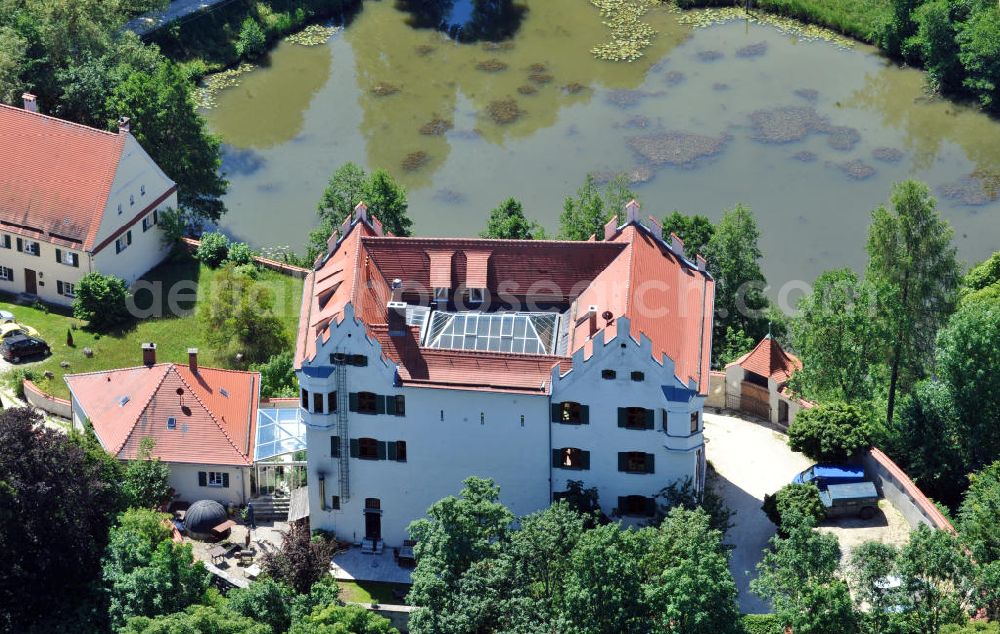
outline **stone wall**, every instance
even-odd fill
[[[920,490],[904,471],[879,449],[873,447],[862,458],[867,477],[874,481],[880,494],[892,503],[894,507],[902,513],[911,527],[915,528],[920,524],[925,524],[933,528],[955,532],[954,526]]]
[[[292,265],[258,256],[254,256],[254,260],[263,267],[300,279],[304,279],[311,270],[305,268]],[[191,252],[195,252],[200,245],[200,241],[195,239],[185,237],[181,239],[182,244]]]
[[[725,408],[726,394],[726,376],[724,372],[715,371],[711,371],[709,375],[709,392],[705,402],[705,406],[720,409]]]
[[[30,380],[25,379],[23,383],[25,398],[30,405],[53,415],[68,419],[72,419],[72,410],[70,401],[52,396],[43,391]]]

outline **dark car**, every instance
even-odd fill
[[[862,520],[868,520],[874,517],[877,512],[879,496],[874,483],[868,481],[859,483],[841,484],[831,484],[824,490],[819,493],[827,518],[859,516]]]
[[[38,354],[47,355],[51,352],[47,343],[42,339],[25,335],[14,335],[5,339],[0,347],[0,354],[6,360],[14,363],[18,363],[24,359]]]

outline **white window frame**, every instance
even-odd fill
[[[9,267],[4,266],[0,266],[0,281],[11,281],[13,277],[13,269]]]
[[[36,257],[40,255],[40,243],[36,241],[28,240],[23,240],[23,252],[29,255],[36,256]]]
[[[143,232],[145,232],[152,228],[156,226],[154,215],[154,211],[144,217],[142,221]]]
[[[224,486],[223,472],[207,471],[206,474],[206,487],[223,488]]]
[[[116,248],[116,255],[126,250],[130,246],[131,242],[131,232],[130,230],[118,237],[115,242]]]
[[[76,298],[75,289],[75,284],[63,281],[62,284],[62,288],[63,290],[62,295],[69,298]]]
[[[79,254],[71,251],[62,250],[62,252],[60,264],[73,268],[77,268],[79,265]]]

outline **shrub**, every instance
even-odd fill
[[[211,268],[217,268],[228,257],[230,246],[229,239],[223,234],[216,232],[209,232],[202,235],[199,247],[196,252],[196,258]]]
[[[742,617],[742,626],[745,634],[783,634],[784,628],[779,618],[773,614],[747,614]]]
[[[245,243],[239,242],[229,244],[226,261],[231,262],[237,266],[254,263],[254,253],[250,247]]]
[[[252,17],[248,16],[242,24],[239,37],[235,45],[236,52],[240,57],[247,58],[253,58],[262,54],[266,48],[266,35],[260,26]]]
[[[291,351],[285,351],[269,358],[265,363],[253,364],[250,369],[261,373],[261,395],[266,398],[283,397],[291,397],[298,394],[298,385],[293,366],[293,356]]]
[[[126,301],[130,295],[124,280],[114,276],[91,272],[82,278],[77,287],[77,294],[73,304],[73,313],[76,318],[87,321],[92,329],[99,331],[106,331],[126,323],[130,318]]]
[[[165,246],[173,246],[183,237],[188,233],[188,222],[181,210],[167,209],[158,213],[158,224],[162,233],[162,241]]]
[[[782,534],[788,534],[789,530],[795,526],[805,523],[811,526],[817,525],[825,516],[824,509],[819,494],[819,490],[814,484],[789,484],[772,495],[765,495],[762,509],[768,517],[779,529]]]
[[[804,453],[807,457],[820,462],[845,462],[856,456],[859,452],[869,447],[872,430],[868,415],[857,406],[851,404],[834,402],[803,410],[797,414],[788,431],[788,441],[791,449]]]
[[[35,381],[37,377],[36,373],[30,369],[21,367],[22,368],[16,368],[4,374],[3,378],[5,386],[14,392],[21,399],[25,398],[23,382],[25,380]]]

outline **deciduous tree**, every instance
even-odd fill
[[[713,347],[713,361],[718,365],[726,343],[727,327],[740,332],[758,342],[767,332],[767,320],[764,313],[768,303],[762,292],[767,283],[759,264],[763,254],[758,245],[760,234],[751,210],[742,204],[724,213],[704,250],[709,269],[716,281],[715,298],[716,316],[714,324]]]
[[[961,427],[958,437],[966,459],[966,470],[976,470],[985,466],[1000,456],[1000,345],[1000,303],[986,298],[975,301],[966,301],[952,317],[938,339],[937,346],[937,374],[949,388]]]
[[[152,453],[155,446],[155,441],[151,436],[141,439],[137,457],[129,462],[125,469],[122,487],[130,506],[149,508],[157,507],[167,499],[169,488],[170,467],[157,457],[153,457]]]
[[[124,280],[112,275],[105,275],[98,272],[91,272],[82,277],[77,285],[73,308],[74,317],[88,322],[89,327],[101,333],[123,325],[132,319],[128,312],[127,301],[130,294]]]
[[[262,560],[262,568],[273,579],[291,587],[300,594],[308,593],[316,582],[329,574],[329,563],[332,553],[330,545],[324,541],[312,541],[308,528],[299,524],[293,524],[285,535],[280,549],[265,554]]]
[[[878,293],[872,284],[861,281],[851,269],[841,269],[822,273],[814,283],[812,292],[801,300],[798,306],[799,315],[790,322],[793,346],[803,363],[803,368],[795,373],[793,380],[796,388],[810,399],[856,401],[870,399],[883,373],[879,367],[885,358],[884,344],[885,336],[884,322],[880,313]]]
[[[675,211],[663,218],[663,232],[666,237],[671,233],[675,233],[684,243],[685,254],[690,258],[694,258],[698,253],[703,253],[714,233],[715,227],[707,217],[699,214],[687,215]]]
[[[118,634],[272,634],[270,629],[266,623],[259,623],[250,618],[239,615],[220,607],[201,605],[195,605],[182,612],[177,612],[152,618],[141,616],[131,618]]]
[[[270,634],[282,634],[287,631],[291,624],[292,616],[290,603],[295,594],[293,590],[287,586],[270,579],[265,578],[252,583],[246,588],[238,588],[231,591],[227,596],[227,606],[232,612],[266,625],[270,628]]]
[[[603,228],[605,223],[617,214],[621,222],[625,204],[636,195],[629,189],[628,182],[621,174],[608,184],[602,192],[592,175],[588,173],[583,184],[577,191],[576,197],[566,197],[564,204],[564,208],[560,218],[560,237],[564,239],[584,241],[594,234],[603,239]]]
[[[840,402],[822,404],[799,412],[788,429],[788,445],[795,451],[800,451],[813,460],[824,462],[844,462],[854,457],[861,451],[870,446],[871,432],[870,416],[858,406]]]
[[[211,297],[199,303],[199,317],[205,326],[208,340],[219,355],[234,357],[239,353],[243,355],[243,362],[248,363],[264,361],[285,350],[288,344],[289,336],[283,323],[273,312],[274,302],[273,292],[264,284],[255,282],[235,269],[230,263],[220,269],[213,281],[213,293]]]
[[[483,238],[529,240],[534,239],[543,239],[545,235],[544,229],[536,222],[530,221],[525,217],[522,204],[514,198],[508,198],[491,211],[486,230],[480,234]]]
[[[980,471],[969,475],[970,485],[960,506],[958,527],[964,543],[968,545],[977,561],[983,564],[1000,561],[1000,491],[1000,460]]]
[[[868,280],[887,290],[887,296],[882,311],[887,322],[890,347],[888,361],[890,369],[886,421],[891,424],[898,390],[908,391],[916,381],[924,376],[933,356],[933,343],[939,327],[943,325],[953,309],[959,277],[959,270],[951,225],[936,211],[936,203],[926,184],[911,180],[896,184],[891,195],[892,210],[882,206],[873,212],[867,245],[869,260],[866,276]]]

